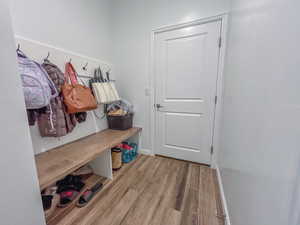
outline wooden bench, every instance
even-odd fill
[[[73,142],[37,155],[35,158],[37,167],[39,181],[41,190],[52,184],[86,164],[90,163],[93,168],[95,173],[100,176],[112,179],[112,166],[110,149],[124,141],[131,139],[139,144],[141,128],[132,128],[125,131],[117,131],[108,129]]]

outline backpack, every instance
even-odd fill
[[[58,96],[58,93],[53,83],[48,76],[47,72],[43,69],[41,65],[30,59],[21,51],[17,50],[18,61],[19,65],[19,72],[21,76],[25,100],[25,104],[27,109],[37,109],[42,108],[50,104],[50,100]]]

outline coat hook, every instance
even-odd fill
[[[20,44],[18,44],[17,51],[21,50],[20,49]]]
[[[72,61],[72,58],[70,58],[69,63],[73,62]]]
[[[87,71],[88,61],[82,69],[85,71]]]
[[[47,57],[43,60],[48,60],[50,56],[50,52],[48,52]]]

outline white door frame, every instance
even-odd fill
[[[220,53],[218,67],[218,73],[216,97],[218,95],[218,99],[215,111],[215,118],[213,132],[213,141],[212,145],[214,148],[214,152],[212,156],[211,165],[214,168],[216,168],[217,160],[217,156],[220,149],[220,139],[222,111],[223,99],[223,83],[224,69],[225,59],[227,28],[228,15],[226,14],[216,16],[202,19],[195,20],[190,22],[172,25],[161,27],[157,29],[152,30],[151,35],[150,70],[149,78],[150,84],[151,95],[150,104],[150,136],[151,150],[150,154],[155,155],[157,147],[155,133],[157,119],[156,118],[156,110],[154,106],[156,97],[156,82],[154,57],[155,37],[156,33],[164,32],[176,29],[185,28],[183,27],[198,25],[217,21],[221,21],[222,23],[221,33],[222,43],[220,50]]]

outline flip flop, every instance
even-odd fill
[[[95,184],[92,188],[85,191],[80,197],[76,205],[80,208],[83,207],[88,204],[93,197],[102,189],[103,185],[101,182],[99,182]]]

